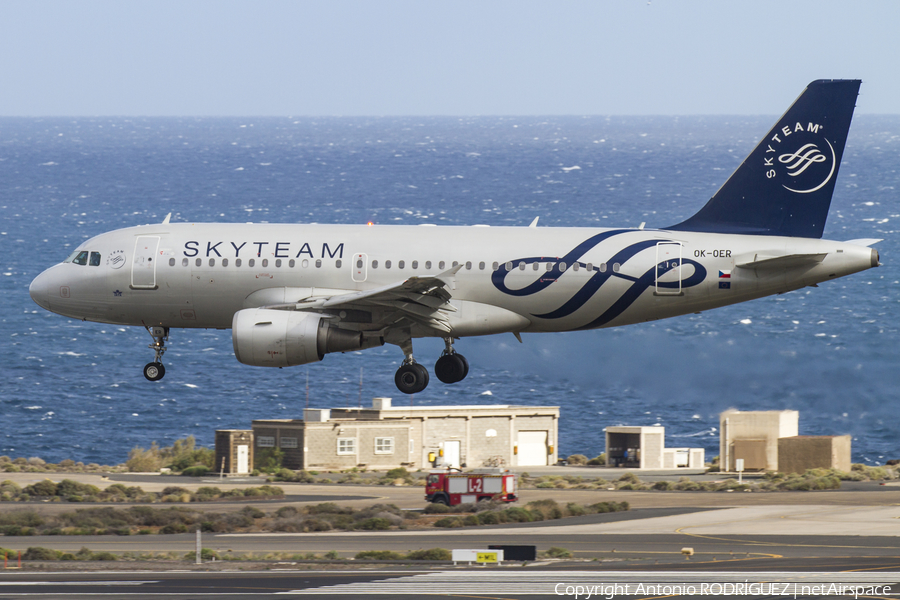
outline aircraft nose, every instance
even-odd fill
[[[45,271],[39,275],[30,283],[29,292],[32,300],[41,307],[47,310],[50,310],[49,296],[49,278],[47,272]]]

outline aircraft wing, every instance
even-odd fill
[[[379,315],[379,319],[372,324],[380,328],[397,327],[405,324],[416,323],[447,333],[452,330],[446,314],[458,310],[449,303],[451,295],[447,288],[453,288],[453,276],[461,269],[460,265],[435,276],[420,277],[414,276],[398,283],[374,289],[335,295],[298,302],[293,306],[297,310],[326,311],[330,313],[346,310],[361,311]]]

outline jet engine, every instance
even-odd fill
[[[239,310],[233,317],[232,330],[234,351],[239,362],[254,366],[281,367],[299,365],[321,361],[326,353],[353,351],[383,345],[384,338],[365,338],[361,332],[338,328],[330,323],[326,315],[306,312],[254,308]]]

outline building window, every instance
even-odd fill
[[[298,448],[298,438],[294,437],[282,437],[280,440],[280,448]]]
[[[337,453],[339,455],[356,455],[356,438],[338,438]]]
[[[375,454],[393,454],[394,450],[394,438],[390,437],[375,437]]]
[[[257,447],[275,447],[275,436],[257,436]]]

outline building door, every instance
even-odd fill
[[[160,240],[160,236],[138,236],[136,240],[134,254],[132,264],[132,288],[139,289],[156,289],[156,284],[155,276],[156,272],[157,252]]]
[[[548,431],[520,431],[518,434],[518,455],[517,466],[543,466],[547,465],[548,448],[547,443]]]
[[[443,446],[444,452],[443,461],[445,465],[458,468],[460,467],[460,452],[461,442],[457,440],[455,441],[445,441]]]
[[[241,474],[249,474],[249,447],[246,445],[237,445],[237,468],[236,473]]]

